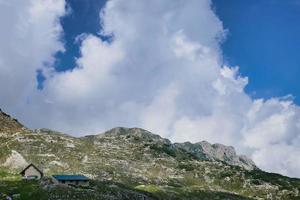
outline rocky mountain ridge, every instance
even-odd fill
[[[87,138],[97,138],[95,139],[106,137],[118,137],[124,135],[139,138],[145,141],[150,140],[158,144],[167,146],[171,151],[177,148],[181,149],[193,155],[199,159],[203,160],[214,161],[221,161],[231,165],[239,166],[249,170],[256,168],[256,167],[253,161],[245,156],[237,155],[234,148],[230,146],[226,146],[221,144],[211,144],[205,141],[200,142],[193,144],[189,142],[172,144],[169,140],[161,137],[148,131],[138,128],[133,128],[117,127],[103,133],[97,135],[89,136],[85,136],[81,138],[76,138],[63,133],[62,133],[48,129],[37,129],[31,131],[23,126],[18,120],[3,112],[2,112],[0,108],[0,131],[2,135],[6,132],[8,133],[13,132],[18,133],[18,131],[32,132],[32,134],[49,135],[60,135],[61,137],[68,138],[75,141],[81,139],[85,140]],[[8,159],[16,158],[20,158],[20,154],[14,150],[12,150],[12,154]],[[16,137],[21,140],[22,136]],[[73,146],[73,144],[69,144],[69,146]],[[20,165],[16,165],[20,167]]]
[[[300,191],[300,180],[264,172],[257,168],[252,161],[243,156],[237,155],[233,148],[218,144],[210,144],[206,142],[193,143],[172,143],[168,140],[142,129],[136,128],[124,128],[120,127],[112,129],[102,134],[79,137],[74,137],[58,132],[47,129],[30,130],[22,125],[16,120],[1,111],[0,116],[0,147],[1,151],[0,158],[0,168],[11,173],[16,173],[26,164],[33,163],[42,168],[47,176],[54,173],[83,174],[97,181],[108,181],[125,185],[135,190],[149,192],[159,199],[198,199],[204,195],[218,199],[223,196],[235,199],[297,199]]]

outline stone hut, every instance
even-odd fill
[[[41,179],[44,175],[42,171],[43,170],[41,170],[33,164],[32,163],[30,164],[24,169],[19,173],[22,175],[22,176],[24,180],[37,180]]]

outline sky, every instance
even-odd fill
[[[295,102],[300,106],[300,91],[298,74],[300,74],[300,58],[297,53],[300,52],[300,40],[298,39],[300,31],[300,26],[298,25],[300,18],[300,0],[290,0],[286,1],[278,0],[260,0],[246,1],[232,0],[226,1],[218,0],[214,0],[214,5],[217,14],[223,22],[225,28],[229,30],[228,36],[222,47],[226,60],[231,65],[236,65],[240,66],[240,73],[250,78],[249,83],[246,88],[246,92],[255,98],[267,98],[279,96],[284,96],[288,94],[293,95]]]
[[[300,61],[297,54],[300,42],[297,37],[300,31],[297,23],[300,18],[300,2],[296,0],[283,1],[275,0],[238,1],[206,0],[152,0],[112,0],[108,1],[94,0],[81,1],[71,0],[40,0],[8,1],[0,0],[0,25],[2,30],[0,34],[0,107],[31,128],[45,127],[78,136],[100,133],[111,128],[119,126],[143,128],[167,138],[174,142],[196,142],[204,140],[211,142],[234,146],[238,152],[249,156],[261,169],[300,178],[300,123],[299,90],[297,77]]]

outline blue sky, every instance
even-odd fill
[[[300,1],[294,0],[253,0],[249,1],[231,0],[227,1],[217,0],[213,0],[217,14],[223,22],[225,27],[229,32],[227,39],[222,47],[226,60],[232,65],[238,65],[242,74],[249,77],[250,81],[245,90],[254,97],[266,97],[283,96],[291,93],[295,98],[295,102],[300,105],[300,81],[299,77],[300,71],[300,42],[299,38],[300,32],[300,28],[299,24],[300,18]]]
[[[213,0],[213,6],[217,15],[223,23],[228,32],[227,38],[222,46],[225,62],[232,66],[239,66],[241,75],[249,77],[249,83],[246,88],[246,92],[254,98],[259,98],[282,97],[290,94],[294,96],[294,102],[300,105],[300,80],[298,77],[300,73],[300,42],[299,38],[300,32],[300,27],[298,24],[300,20],[300,2],[296,0],[290,0],[286,1],[278,0],[253,0],[249,1],[231,0],[226,1],[222,0]],[[57,71],[63,71],[72,69],[75,65],[75,58],[79,56],[79,45],[75,43],[75,38],[82,33],[90,33],[98,35],[100,30],[99,21],[99,11],[105,4],[106,0],[90,0],[86,1],[68,0],[68,4],[72,11],[67,15],[61,18],[61,23],[64,30],[63,42],[65,43],[66,53],[57,53],[55,67]],[[40,84],[44,79],[39,72],[38,77]],[[38,86],[41,90],[41,85]]]
[[[85,1],[71,0],[67,0],[69,10],[70,8],[70,13],[67,15],[61,18],[61,23],[64,30],[64,33],[62,41],[65,43],[66,52],[64,53],[59,52],[56,56],[57,60],[55,66],[57,71],[63,71],[71,69],[75,66],[75,57],[79,57],[79,45],[75,41],[77,36],[84,33],[90,33],[98,35],[100,30],[100,18],[99,14],[100,10],[105,4],[106,1],[102,0],[91,0]]]

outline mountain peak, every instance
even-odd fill
[[[133,128],[121,127],[117,127],[109,130],[102,134],[98,135],[100,137],[104,135],[105,136],[123,136],[139,138],[143,140],[163,141],[167,142],[165,143],[170,143],[170,141],[166,139],[165,139],[158,135],[150,132],[144,129],[135,127]]]

